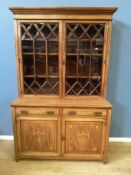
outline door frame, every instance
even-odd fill
[[[106,97],[107,80],[108,77],[107,72],[109,64],[109,50],[108,48],[110,43],[111,27],[111,23],[107,20],[75,20],[63,20],[63,63],[65,64],[62,64],[63,76],[62,74],[63,80],[63,90],[62,97],[64,98],[71,99],[75,98],[74,99],[78,98],[77,99],[97,98],[99,98],[99,96],[98,95],[90,96],[83,96],[67,95],[66,97],[65,93],[65,89],[66,67],[66,24],[69,23],[74,23],[72,24],[79,23],[94,24],[101,24],[101,23],[105,24],[104,42],[103,54],[102,69],[102,77],[101,92],[100,96],[102,96]]]
[[[62,83],[62,77],[61,73],[62,69],[61,59],[63,54],[62,53],[62,24],[62,20],[45,20],[47,19],[40,20],[36,19],[34,20],[26,19],[24,20],[16,20],[14,21],[15,35],[15,40],[16,54],[17,70],[18,88],[19,96],[26,98],[44,98],[48,97],[49,98],[61,98],[62,96],[62,87],[61,89]],[[58,23],[59,25],[59,56],[58,55],[59,63],[59,94],[57,95],[42,95],[44,94],[37,95],[33,94],[29,95],[30,94],[24,94],[24,81],[23,72],[22,55],[21,37],[21,23],[45,23],[43,22],[52,23]]]

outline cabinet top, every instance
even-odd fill
[[[11,10],[14,15],[31,15],[35,14],[40,15],[45,15],[43,14],[48,15],[107,15],[112,16],[114,12],[118,11],[117,10],[117,7],[10,7],[9,9]]]
[[[32,97],[31,99],[25,98],[19,98],[12,102],[11,106],[18,106],[20,107],[25,106],[30,107],[28,106],[32,107],[36,106],[41,107],[49,107],[47,106],[54,107],[67,107],[71,108],[73,107],[90,108],[112,108],[112,106],[109,101],[101,97],[96,98],[98,99],[94,98],[93,100],[93,98],[87,99],[83,100],[85,99],[78,100],[70,99],[38,99],[32,100]]]

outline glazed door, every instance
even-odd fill
[[[41,116],[42,117],[35,116],[31,115],[33,116],[22,116],[17,117],[17,128],[18,144],[19,154],[22,158],[22,156],[33,157],[39,157],[39,158],[43,156],[46,158],[46,156],[51,157],[55,157],[60,156],[61,149],[60,146],[60,119],[54,116],[49,117]]]
[[[27,21],[23,22],[20,22],[19,26],[20,28],[20,43],[21,53],[19,62],[23,64],[20,64],[21,69],[20,74],[21,72],[21,86],[22,91],[21,93],[27,96],[32,95],[37,95],[60,96],[60,88],[61,84],[60,67],[61,47],[60,40],[61,36],[60,27],[60,22],[56,21],[48,22],[50,21],[45,21],[37,22],[39,21],[34,22]]]
[[[101,96],[103,92],[102,93],[103,89],[104,67],[105,62],[104,59],[106,59],[104,55],[106,47],[105,46],[107,34],[105,28],[106,30],[106,23],[102,22],[100,23],[96,22],[84,22],[78,21],[80,22],[73,21],[75,22],[66,22],[65,25],[65,66],[64,71],[65,83],[64,96]]]
[[[66,159],[66,157],[71,158],[89,159],[92,157],[97,159],[101,159],[103,155],[104,148],[105,126],[105,120],[101,119],[83,118],[72,118],[66,117],[68,118],[63,118],[63,128],[62,133],[63,131],[62,148],[63,155]]]

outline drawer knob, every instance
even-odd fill
[[[68,115],[76,115],[76,112],[74,111],[70,111],[69,110]]]
[[[21,114],[28,114],[28,111],[26,110],[21,110]]]
[[[53,111],[47,111],[46,114],[49,115],[54,115],[56,113]]]
[[[102,114],[102,112],[95,112],[95,114],[94,112],[95,116],[101,116]]]

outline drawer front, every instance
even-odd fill
[[[63,109],[63,115],[70,116],[79,116],[77,115],[82,116],[87,116],[102,117],[106,117],[107,112],[106,108],[105,110],[103,109],[80,109],[82,108],[78,109],[79,108],[75,109],[71,109],[67,108],[69,109]]]
[[[59,109],[57,108],[48,108],[34,107],[35,108],[29,107],[18,107],[20,108],[16,108],[16,115],[24,115],[33,114],[42,115],[40,114],[49,115],[58,115],[59,113]]]

